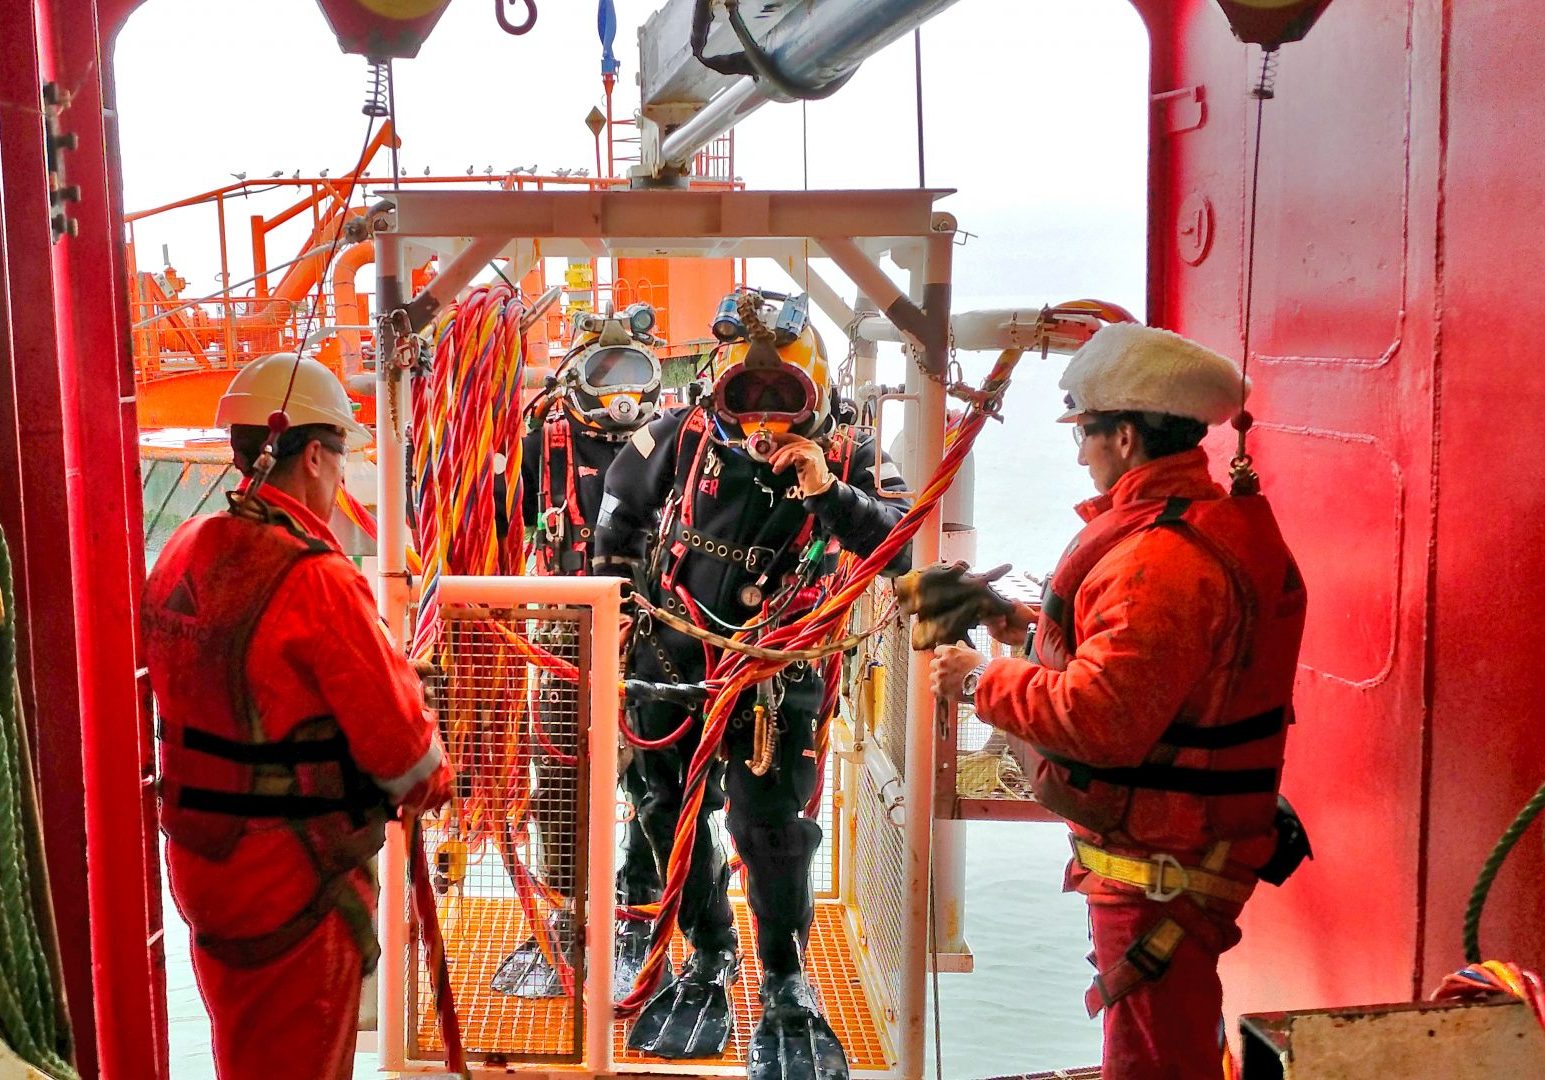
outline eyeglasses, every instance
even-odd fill
[[[1112,433],[1116,428],[1118,421],[1102,419],[1088,422],[1081,421],[1073,423],[1072,435],[1075,445],[1081,448],[1088,437],[1096,435],[1104,435]]]

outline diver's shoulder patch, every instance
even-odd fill
[[[647,460],[656,447],[656,442],[647,425],[638,429],[630,439],[631,444],[641,457]]]

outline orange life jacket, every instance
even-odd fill
[[[1209,717],[1176,717],[1142,764],[1130,767],[1098,767],[1037,747],[1033,784],[1038,800],[1064,818],[1093,831],[1142,848],[1178,817],[1184,801],[1201,801],[1209,835],[1197,837],[1197,846],[1269,833],[1273,827],[1287,728],[1293,719],[1292,691],[1307,602],[1305,586],[1265,498],[1259,495],[1193,501],[1179,498],[1141,500],[1108,511],[1089,523],[1064,555],[1048,583],[1033,645],[1035,658],[1043,667],[1065,671],[1078,645],[1072,604],[1085,577],[1120,541],[1146,528],[1180,529],[1219,562],[1229,578],[1240,615],[1229,686],[1221,709]],[[1168,798],[1132,800],[1138,788],[1166,792]],[[1131,813],[1134,805],[1142,806],[1141,819]]]
[[[270,739],[251,697],[246,671],[248,647],[261,616],[284,578],[305,558],[344,558],[324,543],[288,526],[287,518],[265,523],[226,512],[191,520],[173,535],[148,578],[141,613],[147,665],[159,709],[161,753],[160,812],[162,829],[171,841],[213,862],[228,859],[253,820],[283,820],[306,849],[319,878],[313,901],[294,919],[272,933],[253,938],[199,942],[227,962],[240,965],[264,963],[301,938],[341,901],[343,875],[367,862],[384,843],[386,797],[354,763],[346,740],[331,716],[303,720],[278,740]]]

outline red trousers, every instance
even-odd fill
[[[214,1058],[218,1080],[351,1080],[353,1069],[362,981],[360,951],[345,920],[334,911],[301,943],[271,963],[254,969],[227,966],[196,946],[191,950],[195,976],[212,1021]]]
[[[1156,981],[1144,981],[1103,1012],[1102,1080],[1219,1080],[1222,1075],[1222,992],[1217,970],[1220,953],[1239,939],[1231,919],[1225,928],[1202,922],[1198,933],[1188,933],[1178,947],[1166,972]],[[1118,963],[1130,945],[1167,913],[1165,905],[1142,900],[1126,903],[1090,903],[1091,934],[1097,966],[1102,973]]]

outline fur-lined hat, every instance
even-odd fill
[[[1188,417],[1214,426],[1230,419],[1241,409],[1241,371],[1229,358],[1170,331],[1134,323],[1115,323],[1102,328],[1072,356],[1058,386],[1067,392],[1068,410],[1058,422],[1072,422],[1085,412],[1152,412]],[[1246,396],[1250,381],[1244,380]]]

